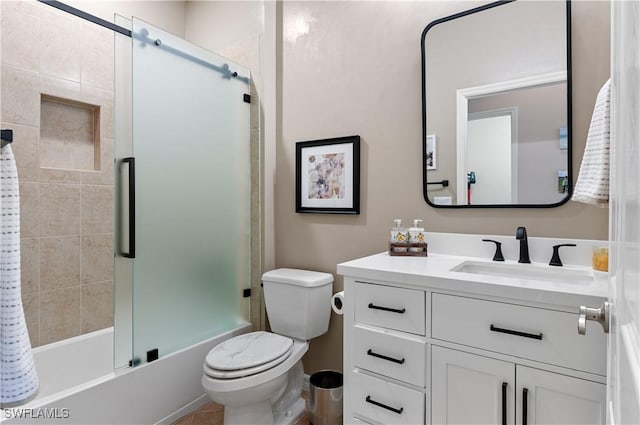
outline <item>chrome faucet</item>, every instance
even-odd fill
[[[520,253],[518,263],[530,263],[527,236],[526,227],[518,227],[516,230],[516,239],[520,241]]]

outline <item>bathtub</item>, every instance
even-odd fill
[[[37,397],[25,405],[0,411],[0,421],[7,425],[24,424],[127,424],[169,424],[209,401],[201,386],[203,361],[209,350],[226,339],[250,331],[250,324],[241,324],[237,328],[146,364],[117,371],[113,371],[113,327],[33,349],[34,358],[40,381],[40,390]]]

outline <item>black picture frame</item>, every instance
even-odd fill
[[[299,142],[296,143],[296,213],[343,214],[360,214],[360,135],[350,136]]]

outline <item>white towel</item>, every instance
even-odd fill
[[[20,209],[18,176],[14,157],[10,145],[0,148],[0,313],[0,407],[5,408],[19,405],[25,403],[36,396],[39,386],[21,299],[20,236]]]
[[[600,90],[596,100],[581,165],[572,200],[580,202],[602,206],[607,206],[609,198],[609,176],[610,154],[610,80],[608,80]]]

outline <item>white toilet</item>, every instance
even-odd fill
[[[273,333],[260,331],[236,336],[214,347],[206,357],[202,385],[212,400],[225,406],[224,425],[249,424],[268,424],[287,425],[292,424],[304,413],[305,403],[301,396],[303,377],[302,357],[308,348],[308,340],[327,332],[330,317],[333,276],[331,274],[302,270],[282,268],[267,272],[262,277],[267,314]]]

